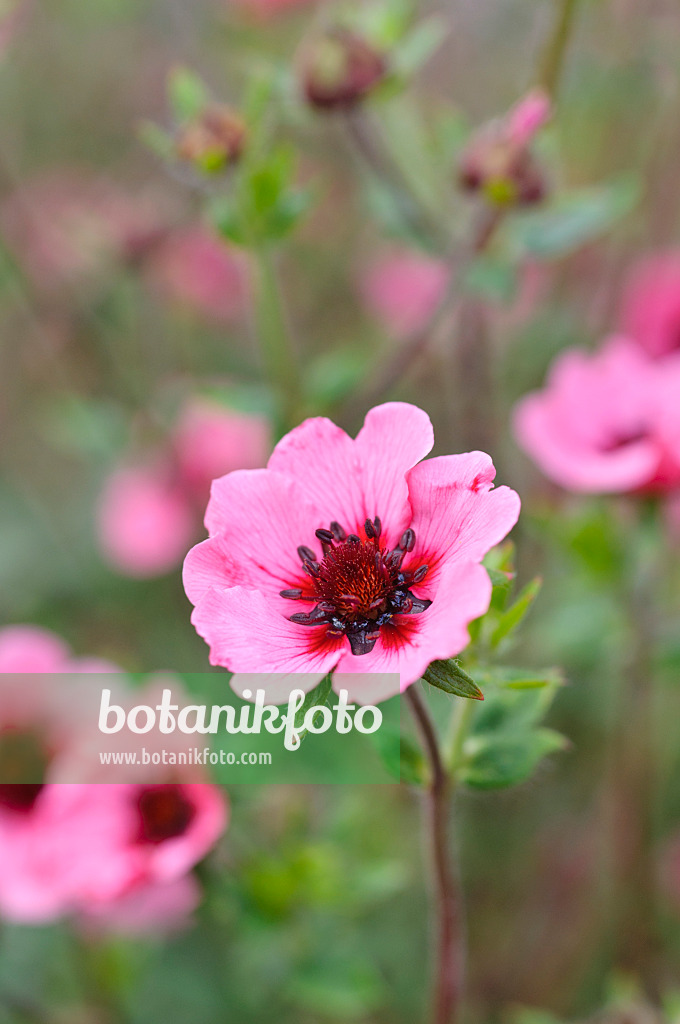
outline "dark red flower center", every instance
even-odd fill
[[[45,776],[50,756],[41,738],[33,733],[19,730],[9,730],[0,735],[0,779],[7,780],[0,785],[0,807],[19,813],[29,813],[33,808],[44,785],[43,780]]]
[[[0,807],[20,813],[28,813],[33,809],[38,797],[44,786],[42,783],[34,784],[25,784],[0,784]]]
[[[425,611],[432,602],[417,597],[410,588],[424,580],[429,567],[423,564],[413,571],[403,571],[402,562],[415,546],[415,533],[410,529],[405,531],[396,547],[391,550],[380,546],[381,522],[377,517],[364,523],[364,539],[354,534],[348,535],[337,522],[332,522],[329,529],[318,528],[315,535],[321,543],[323,556],[320,562],[312,549],[303,546],[297,549],[303,568],[311,580],[311,587],[282,590],[280,595],[288,599],[315,602],[312,611],[292,614],[289,620],[307,626],[326,626],[329,637],[347,636],[353,655],[364,655],[372,650],[380,635],[380,630],[398,614],[413,614]]]
[[[180,785],[168,784],[141,788],[137,798],[137,807],[139,814],[139,826],[137,841],[144,843],[156,844],[185,834],[195,815],[195,807],[186,797]]]
[[[644,440],[648,437],[648,432],[643,426],[625,431],[620,431],[605,441],[602,446],[602,451],[609,453],[618,451],[628,446]]]

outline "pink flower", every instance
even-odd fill
[[[186,928],[192,921],[192,915],[199,905],[201,898],[201,889],[194,875],[188,874],[173,881],[146,885],[131,890],[117,899],[103,904],[91,904],[79,910],[77,920],[80,927],[87,935],[95,935],[112,933],[134,936],[172,932]]]
[[[207,399],[197,398],[186,402],[173,432],[173,442],[180,475],[185,484],[193,490],[202,504],[207,501],[212,480],[236,469],[260,468],[265,464],[271,448],[271,430],[269,422],[264,416],[237,412]]]
[[[652,357],[658,358],[680,350],[680,249],[673,249],[649,255],[634,265],[625,285],[621,313],[621,323],[623,331],[642,345]]]
[[[167,441],[167,453],[162,452],[147,464],[120,466],[111,473],[100,496],[97,518],[97,528],[100,547],[107,561],[119,571],[134,577],[151,577],[171,570],[179,564],[199,530],[200,514],[208,498],[212,479],[238,468],[253,468],[263,465],[271,448],[269,421],[261,415],[239,413],[202,397],[186,401]]]
[[[355,441],[326,418],[309,419],[278,442],[265,470],[237,471],[214,482],[206,516],[210,538],[190,551],[184,569],[185,590],[195,607],[191,621],[210,646],[210,661],[238,672],[312,673],[319,677],[336,668],[342,673],[399,672],[403,689],[420,677],[432,660],[456,655],[469,641],[467,625],[487,610],[491,592],[489,577],[479,561],[510,531],[519,514],[519,498],[505,486],[491,490],[495,472],[489,456],[478,452],[419,461],[432,449],[433,431],[427,414],[410,404],[390,403],[372,409]]]
[[[149,264],[151,277],[158,290],[164,295],[199,312],[218,323],[233,323],[244,317],[248,295],[247,266],[243,255],[203,227],[194,226],[172,232],[162,244],[158,246]]]
[[[171,570],[180,560],[195,534],[194,519],[191,507],[185,496],[165,470],[158,467],[129,466],[116,469],[108,479],[99,501],[98,524],[99,540],[103,553],[112,566],[130,576],[145,577],[157,575]]]
[[[63,783],[79,766],[87,778],[82,752],[92,747],[92,722],[79,714],[82,706],[92,708],[92,679],[81,674],[113,671],[113,666],[91,659],[74,659],[65,644],[49,632],[28,626],[15,626],[0,630],[0,800],[0,914],[18,921],[47,921],[69,913],[80,915],[102,927],[133,929],[175,926],[198,902],[198,889],[188,873],[215,843],[226,827],[228,806],[219,788],[196,780],[198,769],[186,769],[188,779],[167,775],[177,768],[155,768],[145,784],[113,784]],[[82,678],[85,690],[78,701],[77,685]],[[32,782],[3,781],[12,777]]]
[[[504,123],[508,140],[516,146],[527,146],[552,115],[552,109],[550,97],[543,89],[538,88],[531,91],[516,104],[505,116]]]
[[[592,354],[575,349],[565,352],[556,360],[544,390],[528,395],[517,406],[514,419],[515,433],[521,447],[532,457],[547,476],[570,490],[599,493],[634,491],[642,489],[663,489],[680,484],[680,418],[678,396],[680,385],[680,360],[672,361],[662,372],[633,341],[614,336],[599,352]]]
[[[316,0],[233,0],[235,5],[251,12],[262,18],[267,18],[299,7],[310,6]]]
[[[362,289],[369,308],[395,337],[402,337],[423,328],[427,323],[445,294],[449,273],[446,266],[442,261],[413,252],[405,251],[385,259],[368,272],[362,283]]]
[[[49,172],[21,186],[5,201],[0,212],[0,223],[8,243],[37,288],[50,291],[92,283],[104,278],[116,263],[138,255],[157,234],[159,225],[157,212],[146,201],[126,195],[109,182],[79,168],[70,168]]]

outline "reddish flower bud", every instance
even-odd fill
[[[368,42],[348,29],[337,27],[312,41],[305,49],[302,60],[301,77],[304,94],[311,105],[319,109],[334,110],[351,108],[363,100],[383,79],[387,71],[386,58]]]
[[[242,154],[246,142],[247,134],[246,124],[229,106],[213,104],[206,107],[198,117],[182,126],[176,135],[176,153],[180,159],[193,164],[206,173],[218,173],[238,160]]]
[[[483,125],[474,135],[464,152],[459,166],[459,179],[461,187],[469,191],[481,191],[490,202],[496,205],[529,205],[539,202],[545,197],[548,185],[544,171],[530,147],[535,135],[550,115],[549,99],[543,93],[531,93],[505,116]]]

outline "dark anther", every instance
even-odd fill
[[[302,589],[298,588],[291,588],[289,589],[280,591],[280,596],[287,599],[296,600],[300,599],[302,596]]]
[[[377,535],[373,523],[370,519],[366,519],[364,526],[367,538],[370,539],[377,539]]]
[[[346,539],[347,539],[347,542],[353,544],[357,544],[361,543],[360,539],[357,535],[353,534],[349,534]]]
[[[314,560],[305,559],[303,562],[303,569],[307,574],[313,578],[318,577],[320,570],[320,564]]]
[[[314,561],[316,556],[313,550],[308,547],[302,545],[297,548],[297,553],[302,562],[309,561]]]
[[[399,546],[405,551],[409,552],[413,550],[415,543],[415,532],[409,527],[403,534],[400,540]]]
[[[308,613],[296,613],[290,617],[290,621],[304,625],[316,625],[326,621],[326,612],[317,606]]]
[[[341,542],[346,539],[346,533],[337,521],[332,521],[330,524],[330,530],[335,540]]]
[[[332,544],[333,540],[335,539],[333,533],[329,530],[320,528],[315,531],[316,537],[323,542],[328,544]]]
[[[412,582],[417,583],[421,582],[427,574],[429,568],[428,565],[422,565],[415,571],[412,577]]]
[[[382,530],[382,526],[381,519],[376,516],[373,521],[374,530],[375,530],[376,537],[380,537]]]

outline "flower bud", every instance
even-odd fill
[[[548,189],[545,172],[531,149],[531,144],[536,134],[550,116],[550,105],[548,97],[537,90],[521,100],[505,117],[491,121],[477,131],[464,151],[459,168],[459,179],[462,189],[473,192],[481,192],[490,203],[498,206],[535,204],[544,199]]]
[[[359,103],[383,80],[387,71],[387,63],[385,57],[362,37],[347,29],[338,27],[315,39],[306,47],[302,61],[301,77],[304,94],[311,105],[322,110],[348,109]]]
[[[247,132],[245,123],[231,108],[225,105],[212,104],[207,106],[197,118],[188,122],[179,129],[176,136],[175,147],[178,158],[194,165],[203,172],[209,174],[221,172],[240,158],[246,142]]]

